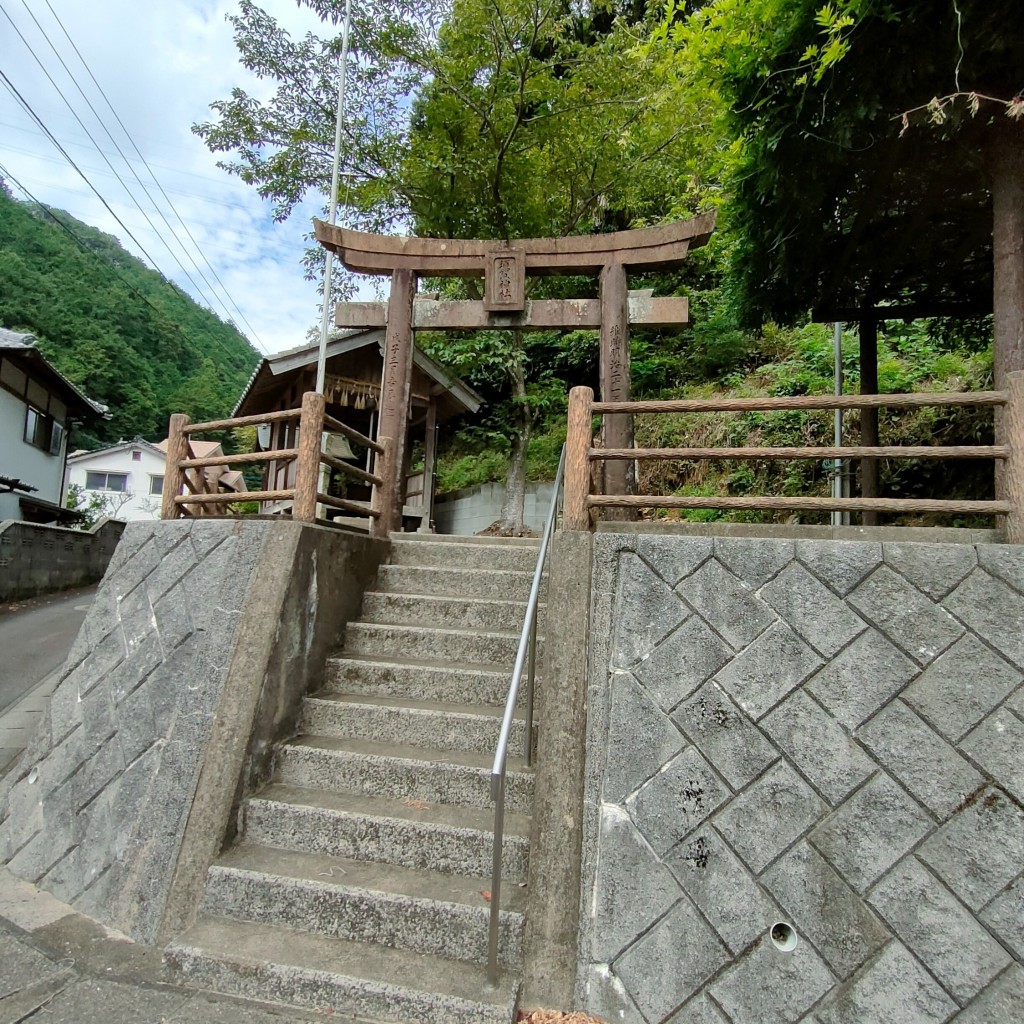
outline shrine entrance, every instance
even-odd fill
[[[400,521],[401,493],[411,382],[414,331],[596,329],[600,330],[600,381],[602,401],[630,401],[629,325],[658,327],[681,326],[688,322],[688,303],[685,297],[654,298],[650,291],[629,292],[627,273],[669,269],[680,266],[691,249],[705,245],[714,229],[714,213],[657,227],[595,235],[503,241],[442,239],[373,235],[315,221],[316,238],[352,272],[392,276],[389,302],[345,302],[336,307],[336,326],[351,329],[384,328],[386,332],[378,436],[390,453],[380,474],[382,482],[375,506],[381,512],[374,525],[375,535],[386,536]],[[526,299],[526,277],[558,274],[593,276],[599,278],[599,299]],[[419,277],[484,278],[483,300],[444,301],[415,297]],[[606,447],[625,448],[633,446],[633,417],[623,414],[605,416],[601,443]],[[607,465],[607,485],[615,494],[632,492],[632,462],[619,461]]]

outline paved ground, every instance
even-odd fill
[[[0,651],[4,652],[0,665],[0,714],[17,701],[36,684],[60,667],[77,634],[97,588],[93,585],[27,601],[0,605]]]
[[[318,1011],[301,1011],[255,1002],[225,998],[166,983],[160,949],[139,946],[73,912],[71,908],[0,868],[0,1024],[187,1024],[325,1024],[362,1024],[334,1014],[328,1006]]]
[[[56,676],[76,636],[95,593],[96,585],[31,600],[0,605],[0,761],[0,774],[24,747],[56,682]]]

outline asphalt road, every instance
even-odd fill
[[[62,664],[75,638],[96,591],[96,585],[35,599],[0,606],[0,713],[16,702],[27,692]]]

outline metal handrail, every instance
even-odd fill
[[[532,765],[533,700],[535,675],[537,611],[541,581],[549,543],[555,524],[565,465],[566,449],[563,445],[556,474],[550,508],[542,539],[507,698],[491,774],[491,796],[495,803],[495,817],[490,909],[488,962],[488,981],[495,987],[499,980],[498,951],[506,768],[508,744],[524,667],[528,667],[527,680],[525,737],[527,767]]]

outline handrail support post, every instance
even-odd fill
[[[497,787],[492,863],[492,870],[488,946],[488,984],[493,987],[498,987],[500,975],[498,952],[499,948],[500,914],[500,895],[502,864],[504,816],[505,777],[503,771],[500,775],[492,776],[492,783],[496,783]]]
[[[533,728],[534,694],[537,636],[537,616],[535,611],[531,621],[530,630],[526,703],[525,741],[526,763],[527,767],[532,767],[533,761]]]

